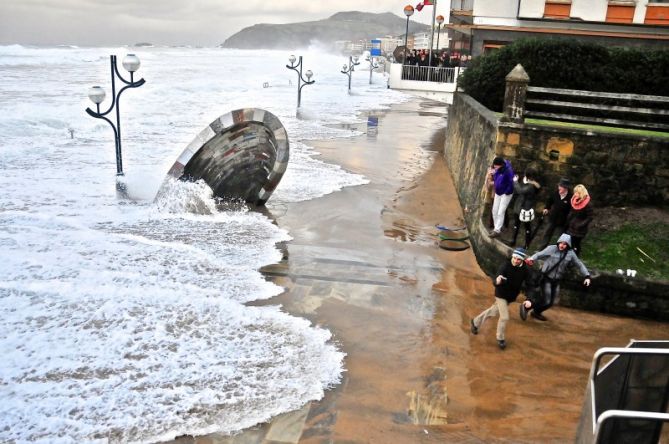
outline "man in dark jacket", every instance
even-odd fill
[[[551,242],[551,238],[557,228],[559,234],[566,232],[567,224],[567,218],[571,208],[571,203],[572,193],[570,190],[571,182],[566,178],[561,178],[558,183],[557,190],[551,193],[547,200],[543,215],[548,217],[548,225],[545,232],[540,250],[545,249]]]
[[[499,315],[499,319],[497,325],[496,338],[499,346],[503,351],[506,347],[505,334],[506,325],[509,319],[509,314],[508,305],[515,301],[528,274],[528,268],[524,263],[527,256],[526,251],[522,248],[516,248],[513,253],[510,261],[505,261],[499,270],[496,277],[493,281],[495,288],[495,302],[487,309],[470,321],[470,328],[472,333],[476,335],[486,319]]]

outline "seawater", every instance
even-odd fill
[[[312,69],[316,84],[304,87],[300,112],[296,116],[297,74],[286,68],[289,51],[245,51],[214,48],[49,48],[17,46],[0,46],[0,349],[0,442],[149,442],[185,434],[232,433],[322,397],[325,390],[341,381],[345,357],[328,331],[282,311],[279,306],[247,307],[246,302],[273,297],[283,290],[261,276],[258,268],[282,259],[275,243],[288,240],[291,234],[271,221],[272,211],[282,211],[289,203],[312,199],[341,189],[366,183],[368,179],[319,160],[308,140],[356,136],[332,124],[358,122],[366,110],[383,109],[408,97],[387,89],[383,74],[374,74],[372,86],[365,62],[353,73],[352,94],[347,94],[347,77],[339,72],[347,57],[326,54],[314,47],[304,52],[304,69]],[[176,184],[164,199],[153,201],[170,165],[198,132],[221,114],[244,107],[262,107],[278,116],[290,134],[291,156],[287,172],[263,213],[236,206],[223,210],[216,206],[205,184]],[[111,127],[85,114],[88,87],[99,84],[108,92],[103,111],[110,101],[109,54],[117,54],[119,61],[129,52],[139,55],[142,65],[135,77],[147,80],[144,86],[124,92],[121,98],[124,172],[130,199],[118,199],[115,192],[115,159]]]

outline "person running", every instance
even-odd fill
[[[513,181],[514,173],[510,162],[500,157],[495,157],[492,164],[493,171],[490,172],[491,178],[494,184],[494,190],[495,194],[492,209],[492,215],[494,223],[493,231],[488,235],[491,237],[497,237],[500,235],[504,221],[506,210],[511,200],[513,193]]]
[[[567,220],[571,207],[571,202],[572,194],[570,190],[571,182],[566,178],[561,178],[558,183],[557,190],[550,193],[542,214],[548,218],[548,224],[539,250],[545,249],[551,242],[552,236],[557,228],[559,235],[567,231]]]
[[[541,287],[541,296],[538,301],[534,302],[525,301],[520,308],[521,319],[526,320],[528,311],[532,310],[530,314],[534,318],[541,321],[547,321],[547,318],[541,313],[553,306],[559,295],[560,281],[563,277],[568,266],[572,264],[576,266],[581,274],[585,276],[583,283],[587,288],[591,282],[589,271],[571,248],[571,236],[565,233],[558,238],[557,245],[551,245],[527,258],[525,262],[528,266],[533,266],[535,260],[544,260],[541,269],[543,275]]]
[[[500,349],[504,350],[506,346],[505,333],[506,325],[509,319],[509,314],[508,305],[515,301],[528,274],[528,268],[524,263],[527,256],[526,251],[522,248],[518,248],[513,251],[510,261],[505,261],[501,267],[493,281],[495,288],[495,300],[493,304],[474,318],[470,320],[470,329],[473,335],[477,335],[484,322],[489,318],[499,316],[496,333],[496,338]]]

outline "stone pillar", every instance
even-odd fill
[[[503,122],[524,123],[524,117],[525,102],[527,89],[530,79],[528,75],[521,64],[517,64],[511,72],[506,77],[506,85],[503,109],[503,116],[499,120]]]

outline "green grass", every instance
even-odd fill
[[[669,132],[654,131],[648,130],[637,129],[617,127],[598,125],[584,124],[551,120],[526,118],[524,123],[534,125],[558,127],[581,129],[590,131],[617,134],[624,134],[651,137],[669,138]],[[495,113],[498,117],[502,117],[503,113]]]
[[[615,127],[596,125],[573,123],[549,120],[537,119],[525,119],[526,123],[530,124],[548,126],[563,127],[583,129],[591,131],[610,133],[635,135],[649,137],[654,137],[669,138],[669,133],[665,132],[646,130],[626,128]]]
[[[588,267],[603,271],[614,272],[618,269],[626,270],[631,269],[637,270],[637,277],[656,279],[669,281],[669,223],[661,222],[643,226],[628,224],[617,230],[589,234],[583,241],[583,253],[582,258]],[[653,259],[651,259],[638,250],[642,250]]]

